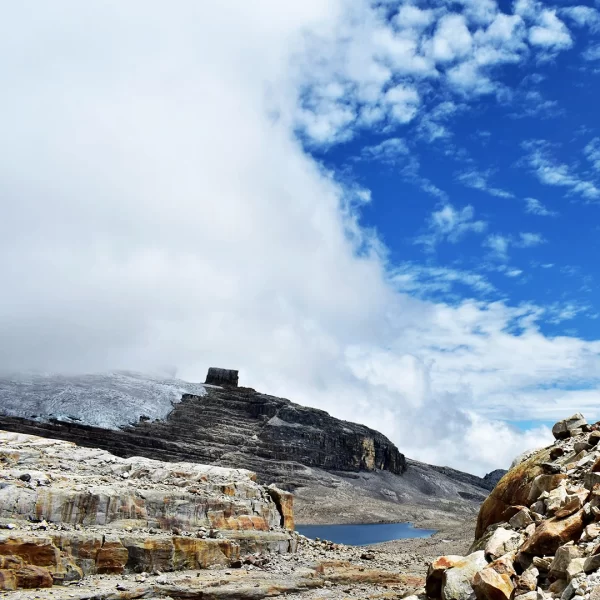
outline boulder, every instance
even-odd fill
[[[532,566],[527,569],[517,578],[516,585],[517,590],[523,592],[535,591],[537,589],[538,585],[539,570],[536,567]]]
[[[585,524],[584,521],[583,511],[580,511],[564,519],[558,519],[554,517],[544,521],[537,526],[535,532],[524,544],[521,548],[522,551],[533,555],[541,556],[554,554],[558,548],[569,541],[578,540],[583,530]]]
[[[437,599],[441,597],[442,590],[443,576],[446,570],[453,567],[456,564],[463,561],[463,557],[455,555],[437,557],[429,566],[426,578],[425,590],[428,598]]]
[[[488,567],[477,572],[473,578],[472,587],[478,600],[510,600],[514,591],[514,587],[509,575],[499,573],[495,570]]]
[[[549,569],[550,576],[557,579],[566,577],[567,569],[571,561],[581,556],[580,550],[572,544],[564,545],[558,548]]]
[[[495,530],[485,547],[485,556],[488,558],[493,560],[517,549],[522,540],[520,534],[511,530],[500,527]]]
[[[566,573],[567,581],[571,582],[573,578],[580,574],[584,572],[584,570],[586,559],[582,557],[578,558],[574,558],[568,565],[565,572]]]
[[[518,529],[522,529],[533,523],[534,521],[528,508],[523,507],[522,509],[509,519],[509,523],[513,528]]]
[[[538,499],[545,491],[549,493],[559,487],[564,480],[568,479],[566,474],[559,473],[557,474],[541,474],[534,478],[531,487],[528,502],[531,503]]]
[[[582,427],[586,426],[587,422],[581,413],[577,413],[567,419],[558,422],[553,426],[552,431],[553,434],[556,439],[565,439],[572,436],[578,430],[582,430]]]
[[[600,554],[596,554],[587,558],[583,566],[583,570],[587,573],[591,573],[600,569]]]
[[[447,569],[443,574],[442,595],[442,600],[466,600],[473,594],[472,581],[476,573],[488,565],[483,551],[477,551],[463,558],[454,564],[452,568]]]

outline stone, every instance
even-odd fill
[[[52,587],[53,583],[53,579],[51,574],[46,568],[33,565],[25,565],[16,571],[15,570],[16,578],[17,588],[27,589],[44,588]]]
[[[439,557],[430,563],[426,578],[425,590],[428,598],[436,599],[441,598],[443,577],[445,571],[463,560],[463,556],[452,555]]]
[[[524,507],[509,520],[509,524],[516,529],[521,529],[525,528],[534,522],[529,509]]]
[[[567,478],[566,474],[558,473],[560,474],[541,474],[536,477],[535,478],[532,483],[529,498],[529,503],[531,503],[538,499],[542,493],[547,492],[549,493],[558,488]]]
[[[559,458],[565,454],[564,449],[560,447],[554,447],[550,452],[550,456],[551,460],[555,460]]]
[[[517,578],[516,585],[517,590],[524,591],[534,591],[537,589],[538,585],[539,570],[536,567],[532,566],[527,569]]]
[[[210,385],[225,386],[230,386],[237,387],[239,382],[238,371],[211,367],[208,371],[205,383]]]
[[[583,570],[587,573],[591,573],[600,569],[600,554],[596,554],[587,558],[583,566]]]
[[[590,450],[593,446],[586,441],[581,441],[579,442],[575,442],[574,447],[574,451],[577,453]]]
[[[568,516],[580,510],[583,506],[588,494],[587,491],[582,493],[568,494],[565,499],[563,504],[554,512],[556,518],[560,519]]]
[[[128,550],[124,547],[119,538],[115,536],[106,536],[102,546],[98,551],[96,558],[96,572],[100,574],[119,574],[123,573],[129,557]]]
[[[585,527],[581,537],[581,541],[592,541],[596,538],[600,536],[600,524],[596,523],[591,523]]]
[[[473,594],[473,589],[471,585],[473,578],[477,572],[487,566],[487,562],[483,551],[478,551],[465,557],[443,573],[442,594],[442,600],[467,600]]]
[[[488,541],[484,549],[486,557],[493,559],[499,558],[501,556],[517,549],[521,541],[521,535],[513,531],[499,527],[494,532],[490,539]]]
[[[571,436],[585,425],[587,425],[587,422],[581,413],[577,413],[567,419],[558,422],[553,426],[552,431],[553,434],[556,439],[565,439]]]
[[[509,575],[499,573],[493,569],[488,567],[483,569],[476,573],[473,579],[472,587],[478,600],[511,600],[514,588]]]
[[[554,517],[542,522],[537,526],[534,534],[525,542],[521,548],[522,551],[533,555],[541,556],[554,554],[559,547],[570,541],[578,540],[584,528],[583,511],[580,511],[564,519],[557,519]]]
[[[580,574],[584,572],[584,568],[586,559],[582,557],[578,558],[571,560],[567,567],[565,571],[566,577],[568,582],[571,582],[573,578]]]
[[[557,549],[553,560],[550,566],[550,576],[557,579],[566,577],[567,568],[572,560],[581,557],[580,549],[572,544],[564,545]]]
[[[600,431],[595,430],[597,431],[592,431],[588,437],[588,443],[592,446],[596,446],[600,440]]]
[[[267,489],[268,494],[270,495],[276,505],[281,517],[280,526],[291,531],[294,530],[293,496],[291,493],[282,490],[278,488],[272,483]]]

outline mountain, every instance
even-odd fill
[[[0,379],[0,429],[72,441],[84,446],[100,448],[122,457],[140,456],[167,461],[188,461],[253,470],[261,483],[273,483],[295,494],[297,522],[353,522],[409,520],[425,523],[472,515],[493,486],[490,481],[449,468],[432,466],[406,458],[391,441],[378,432],[361,425],[337,419],[325,412],[237,385],[237,372],[211,369],[206,385],[174,379],[164,379],[128,372],[94,375],[64,376],[36,374],[6,376]]]

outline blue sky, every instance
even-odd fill
[[[417,291],[423,297],[459,302],[466,297],[543,305],[548,314],[540,322],[541,330],[549,335],[573,335],[592,340],[600,335],[597,301],[598,279],[599,222],[596,215],[600,201],[600,117],[598,113],[600,16],[593,1],[586,5],[565,3],[557,5],[538,3],[536,11],[549,11],[561,21],[561,32],[569,38],[545,47],[538,54],[532,46],[509,64],[493,65],[493,82],[484,93],[469,94],[473,90],[447,89],[438,82],[414,83],[424,101],[410,122],[398,126],[388,122],[373,130],[354,132],[351,139],[323,147],[309,146],[314,156],[335,173],[370,191],[370,201],[362,211],[363,224],[376,229],[389,251],[389,261],[412,281],[431,284]],[[452,273],[464,275],[453,284],[436,290],[434,282]],[[513,17],[519,7],[503,2],[500,8]],[[393,28],[397,7],[393,5],[386,7]],[[421,10],[437,6],[433,3],[420,3]],[[431,23],[429,35],[434,35],[436,25]],[[471,24],[470,31],[476,35],[477,25]]]
[[[3,283],[0,307],[0,363],[3,371],[88,372],[128,369],[202,382],[209,365],[240,369],[241,383],[379,429],[410,457],[480,473],[508,465],[519,451],[551,442],[550,423],[581,410],[591,421],[600,418],[600,343],[598,245],[600,190],[600,11],[598,2],[519,0],[345,0],[178,2],[176,6],[157,0],[119,2],[60,0],[32,10],[13,2],[0,24],[0,127],[4,135],[0,151],[0,271]]]

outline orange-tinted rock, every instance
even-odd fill
[[[15,571],[6,569],[0,569],[0,591],[12,591],[17,589],[17,580],[16,576]]]
[[[472,586],[478,600],[510,600],[514,589],[510,576],[507,574],[497,572],[495,569],[487,567],[476,573],[473,579]]]
[[[15,572],[17,584],[17,588],[29,589],[40,588],[45,588],[52,587],[53,583],[53,579],[48,569],[33,565],[25,565]]]
[[[14,556],[20,558],[24,563],[58,570],[60,562],[60,552],[50,538],[21,537],[15,536],[0,539],[0,555],[5,556]]]
[[[446,570],[453,567],[454,565],[463,560],[463,556],[453,555],[437,557],[430,565],[428,569],[425,586],[427,597],[434,599],[441,598],[443,575]]]
[[[564,519],[551,518],[539,524],[534,533],[525,543],[520,550],[531,555],[544,556],[554,555],[558,548],[569,541],[573,541],[578,540],[582,533],[585,525],[583,511],[580,511]]]
[[[268,488],[268,492],[275,503],[281,516],[281,521],[280,525],[286,529],[293,531],[295,526],[294,522],[293,503],[293,495],[276,487],[275,485],[270,485]]]
[[[127,550],[118,538],[108,538],[107,538],[97,554],[96,559],[96,569],[98,574],[122,574],[128,561],[129,555]]]

